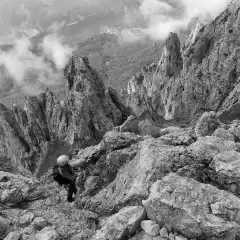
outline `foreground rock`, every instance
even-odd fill
[[[4,218],[0,216],[0,238],[4,238],[9,232],[11,228],[10,225],[11,222],[7,219]]]
[[[190,146],[190,149],[195,157],[197,159],[206,160],[204,161],[210,163],[212,159],[216,154],[221,153],[227,151],[238,151],[240,148],[240,144],[233,141],[228,141],[221,138],[216,137],[212,136],[208,136],[206,137],[200,137],[197,142],[196,142]]]
[[[3,239],[5,240],[19,240],[21,238],[21,234],[19,232],[15,231],[16,232],[11,232],[6,236],[7,237]]]
[[[149,235],[154,237],[158,235],[159,235],[159,231],[160,229],[159,225],[154,222],[150,220],[144,220],[146,221],[142,221],[141,224],[142,229]]]
[[[45,228],[36,234],[35,237],[36,240],[58,240],[62,239],[60,237],[54,228],[46,227],[48,228]]]
[[[171,171],[176,171],[184,166],[193,164],[194,160],[191,156],[187,154],[188,150],[184,147],[169,146],[162,143],[161,139],[147,138],[146,140],[140,141],[134,148],[134,144],[129,148],[127,148],[117,151],[108,154],[106,158],[100,158],[94,166],[95,171],[92,171],[94,176],[100,176],[103,182],[102,187],[98,187],[94,193],[90,195],[83,191],[81,195],[78,198],[78,206],[80,207],[84,206],[92,211],[104,214],[108,214],[119,210],[122,206],[126,206],[130,202],[133,204],[140,204],[142,199],[146,199],[149,193],[149,188],[153,182],[163,177]],[[104,181],[105,177],[104,174],[108,172],[108,176],[112,177],[109,182]],[[101,171],[96,172],[99,163]],[[118,142],[123,140],[119,139],[115,144],[117,146]],[[108,163],[112,167],[102,167],[105,166],[109,166]],[[134,154],[131,154],[132,150]]]
[[[229,151],[221,153],[220,153],[214,156],[213,160],[211,164],[211,168],[213,169],[213,174],[211,175],[212,179],[212,181],[216,183],[223,188],[228,190],[239,196],[240,192],[240,153],[235,151]]]
[[[137,235],[130,239],[131,240],[167,240],[167,238],[164,238],[160,236],[157,236],[153,237],[143,232],[139,233]]]
[[[92,240],[105,240],[107,239],[112,240],[119,240],[124,238],[122,237],[128,236],[134,233],[139,227],[142,220],[145,219],[146,215],[145,209],[142,207],[127,207],[122,209],[116,214],[107,219],[103,224],[102,228],[98,231],[96,233],[91,239]]]
[[[200,118],[197,123],[195,127],[195,132],[197,137],[200,137],[211,136],[216,129],[220,126],[220,123],[217,117],[215,112],[205,112]]]
[[[46,198],[47,194],[48,194],[43,187],[39,186],[39,184],[35,181],[29,178],[22,177],[22,176],[4,172],[0,172],[0,203],[8,205],[12,205],[25,201],[31,201],[39,199]]]
[[[240,206],[240,199],[231,194],[220,190],[210,185],[201,184],[192,179],[181,177],[172,173],[159,181],[152,185],[149,199],[143,202],[149,218],[154,221],[169,228],[179,232],[188,238],[197,238],[212,239],[216,237],[219,239],[233,239],[240,230],[240,218],[239,214]]]

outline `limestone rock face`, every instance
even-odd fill
[[[170,33],[168,38],[166,39],[162,56],[160,62],[159,61],[157,72],[161,74],[164,77],[168,77],[177,76],[182,69],[182,59],[180,49],[181,49],[180,42],[180,41],[176,33]]]
[[[201,184],[195,180],[178,176],[178,175],[172,173],[161,180],[152,185],[149,197],[149,199],[143,202],[143,203],[146,208],[148,216],[150,219],[160,224],[164,224],[171,229],[177,231],[187,238],[199,238],[210,239],[221,235],[222,239],[229,239],[235,236],[239,231],[239,208],[240,200],[235,196],[220,190],[210,185]]]
[[[239,116],[239,61],[238,42],[235,40],[239,38],[239,10],[240,5],[239,1],[235,1],[219,16],[213,21],[199,29],[197,34],[189,46],[183,49],[181,54],[179,43],[176,36],[171,33],[165,44],[165,50],[158,69],[163,69],[164,71],[157,70],[152,76],[145,76],[143,71],[140,78],[129,82],[130,87],[128,92],[131,106],[133,107],[136,114],[146,109],[150,109],[152,115],[163,116],[166,120],[173,119],[177,119],[180,121],[195,122],[203,112],[208,111],[224,112],[228,110],[228,116]]]
[[[5,162],[9,161],[12,164],[8,163],[9,168],[13,167],[14,165],[17,169],[19,167],[21,159],[26,156],[29,156],[30,151],[30,147],[28,143],[24,138],[24,134],[22,130],[15,119],[14,116],[13,112],[2,105],[0,105],[0,150],[0,155],[2,160],[1,163],[1,167],[4,163],[2,161],[6,158]]]
[[[145,218],[146,214],[145,210],[143,207],[135,206],[131,207],[127,207],[120,210],[119,212],[107,219],[100,230],[96,232],[96,234],[90,239],[93,240],[103,240],[107,239],[112,240],[118,240],[123,239],[123,237],[130,235],[135,232],[140,225],[141,221]]]
[[[98,142],[102,138],[104,134],[115,126],[122,124],[122,113],[116,106],[109,95],[105,92],[105,88],[102,81],[95,71],[90,66],[87,58],[82,58],[79,56],[74,56],[64,70],[64,73],[67,79],[67,86],[69,94],[67,100],[67,109],[69,109],[68,128],[66,137],[71,144],[78,142],[79,147],[86,145],[86,143],[91,144]]]
[[[25,107],[22,110],[18,105],[13,104],[13,110],[9,110],[1,105],[0,110],[0,126],[1,136],[0,140],[1,148],[0,157],[9,158],[13,161],[13,165],[19,162],[31,172],[35,172],[41,167],[41,163],[45,161],[47,153],[51,151],[52,143],[59,142],[64,142],[72,146],[72,149],[85,147],[99,142],[106,132],[121,124],[128,113],[125,107],[113,89],[107,92],[101,79],[88,63],[89,59],[74,55],[64,70],[64,73],[67,80],[67,99],[63,105],[53,93],[48,90],[43,94],[37,97],[31,97],[27,98]],[[60,151],[59,155],[65,153]]]
[[[87,172],[94,176],[100,176],[102,180],[104,188],[100,188],[94,195],[86,195],[84,191],[82,193],[78,198],[78,207],[83,206],[95,212],[108,214],[115,210],[120,208],[130,202],[135,203],[139,203],[148,196],[148,190],[151,184],[157,179],[161,178],[171,171],[177,171],[177,169],[189,164],[193,164],[193,158],[189,155],[187,150],[185,147],[169,146],[162,143],[160,139],[148,138],[137,143],[137,146],[125,147],[125,149],[115,151],[105,156],[100,157],[94,165],[89,164],[87,168]],[[112,151],[122,141],[119,134],[115,133],[118,138],[116,138],[116,142],[112,142]],[[108,182],[104,179],[108,177]]]
[[[0,172],[0,202],[1,204],[12,205],[25,201],[30,200],[28,201],[39,199],[46,197],[47,193],[40,187],[36,184],[37,182],[29,178],[21,177],[23,176],[8,173],[4,172]]]
[[[162,83],[165,79],[166,83],[172,76],[176,77],[182,69],[182,61],[180,49],[180,41],[176,33],[170,33],[170,34],[166,41],[165,41],[163,54],[159,62],[157,68],[153,65],[143,68],[141,73],[135,76],[129,81],[128,86],[128,91],[129,97],[128,101],[134,113],[138,116],[146,111],[150,112],[154,120],[158,117],[164,115],[158,114],[164,111],[164,106],[160,106],[159,102],[161,101],[163,97],[158,95],[160,94],[160,91],[164,88]]]

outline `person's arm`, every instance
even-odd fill
[[[69,168],[67,168],[63,167],[59,169],[60,172],[62,176],[70,180],[71,181],[75,181],[76,177],[76,175],[71,173],[69,170]]]

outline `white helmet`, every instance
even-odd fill
[[[59,166],[63,166],[69,162],[69,160],[68,156],[64,155],[61,155],[59,158],[58,156],[57,163]]]

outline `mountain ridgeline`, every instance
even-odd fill
[[[239,87],[239,40],[239,13],[238,2],[234,2],[229,8],[213,21],[209,24],[202,27],[191,45],[181,48],[178,38],[176,34],[171,33],[165,43],[164,50],[161,59],[156,68],[148,67],[143,68],[141,74],[130,81],[128,85],[129,101],[136,114],[147,109],[151,111],[153,115],[156,114],[162,116],[166,119],[176,119],[191,122],[195,120],[204,112],[209,110],[220,112],[233,109],[234,105],[238,103],[239,99],[238,91]]]

